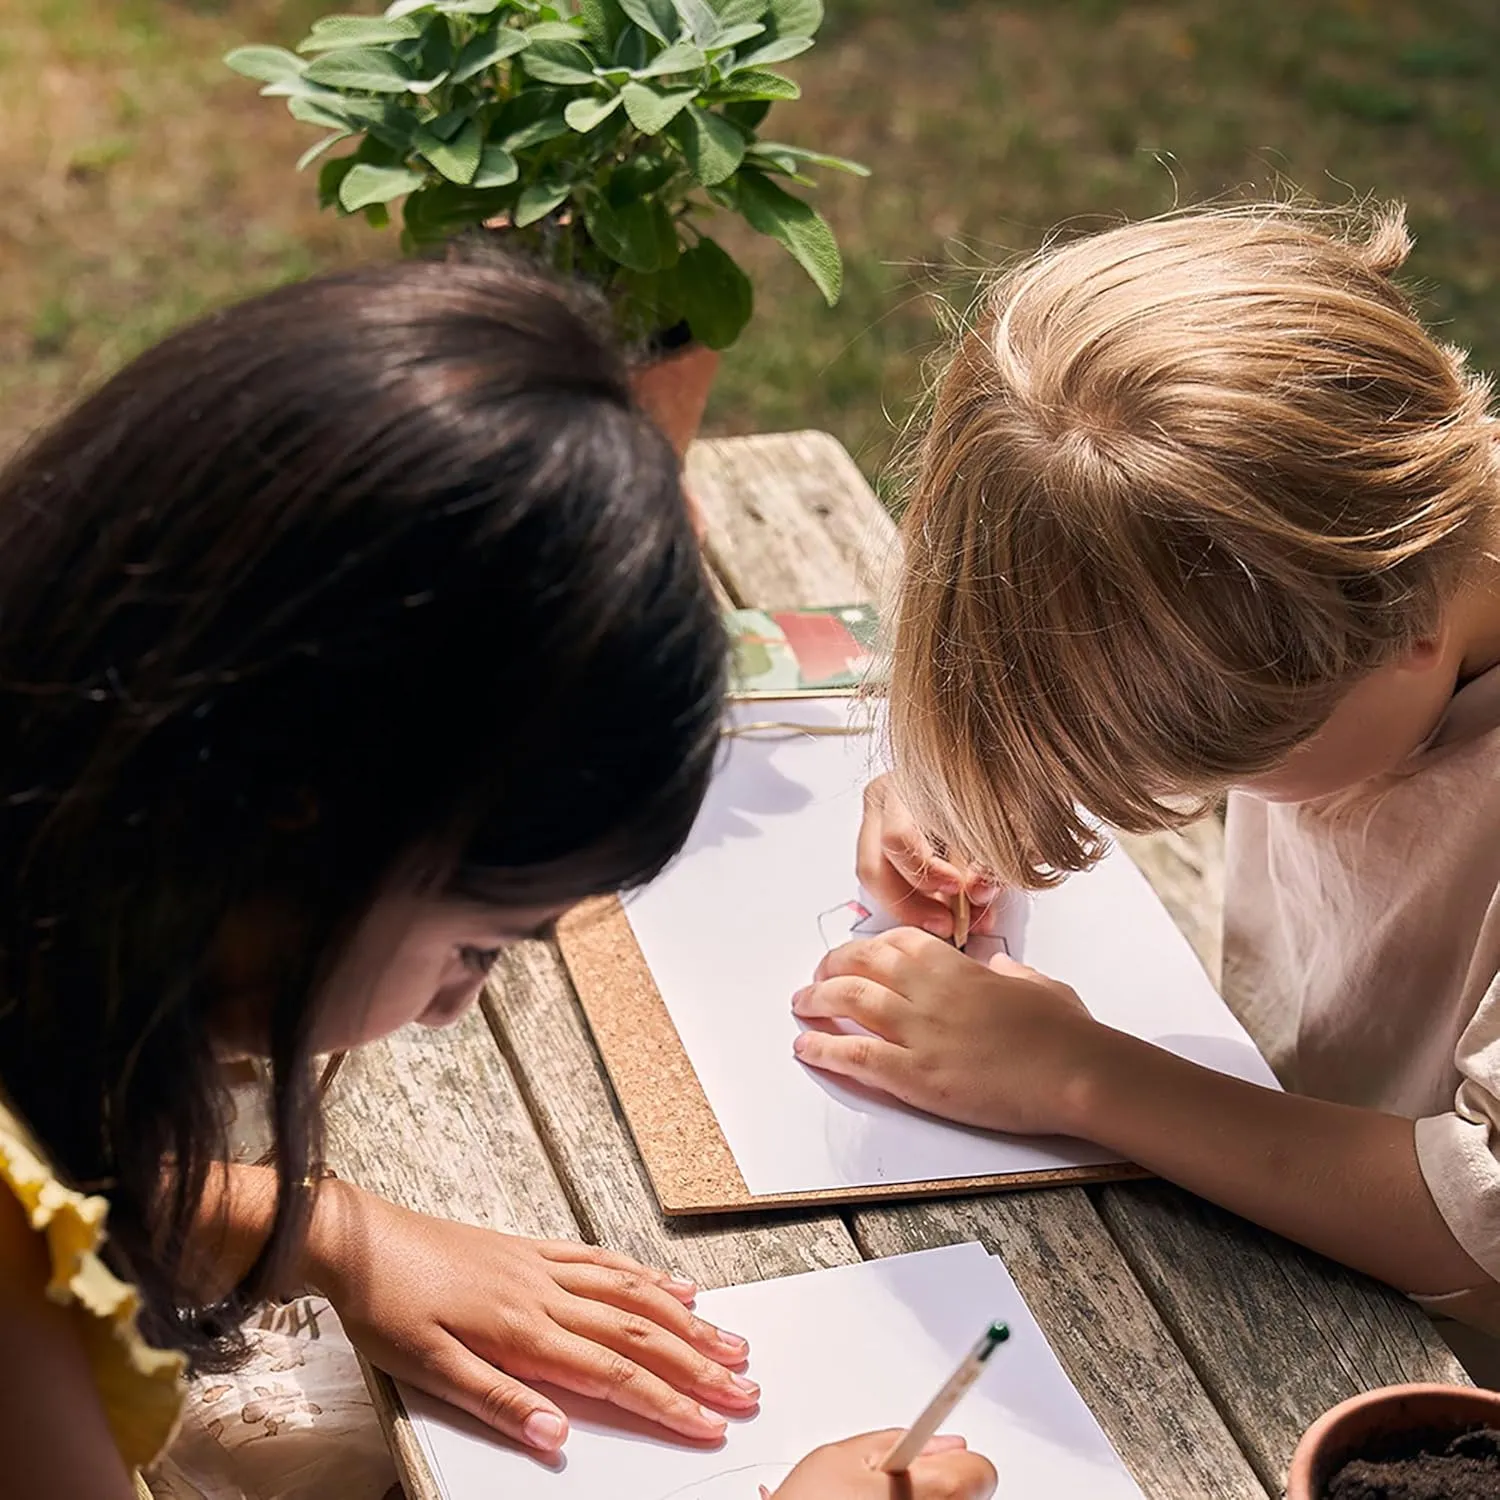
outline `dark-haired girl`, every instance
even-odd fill
[[[632,403],[623,369],[566,292],[517,268],[408,264],[292,285],[188,328],[139,359],[23,452],[0,479],[0,1439],[5,1493],[121,1500],[175,1427],[183,1371],[232,1364],[244,1314],[257,1300],[309,1284],[327,1293],[356,1343],[376,1362],[542,1451],[564,1443],[564,1415],[527,1383],[540,1380],[607,1398],[692,1440],[711,1441],[757,1401],[744,1342],[693,1317],[693,1287],[601,1248],[536,1242],[428,1219],[337,1181],[316,1186],[320,1130],[312,1058],[377,1038],[412,1020],[441,1025],[471,1005],[497,948],[540,931],[578,899],[647,881],[684,842],[708,780],[717,742],[724,645],[667,444]],[[274,1168],[227,1166],[222,1062],[252,1052],[271,1060]],[[866,1463],[868,1443],[820,1451],[782,1490],[785,1496],[888,1493]],[[985,1494],[981,1462],[955,1452],[922,1460],[937,1493]]]

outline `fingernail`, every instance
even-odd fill
[[[810,987],[805,987],[793,993],[792,1002],[792,1009],[794,1014],[799,1013],[803,1003],[809,991]]]
[[[991,884],[984,884],[971,888],[970,895],[971,901],[983,905],[987,905],[993,902],[999,895],[998,888]]]
[[[929,1440],[922,1451],[925,1454],[935,1454],[962,1449],[966,1447],[966,1441],[962,1436],[950,1434],[936,1436]]]
[[[754,1381],[739,1375],[731,1375],[731,1381],[736,1388],[747,1395],[758,1398],[760,1391],[759,1385]]]
[[[717,1431],[723,1431],[727,1426],[727,1419],[720,1414],[700,1405],[699,1410],[701,1416],[707,1424]]]
[[[550,1450],[560,1446],[565,1434],[565,1424],[561,1418],[549,1412],[537,1411],[527,1418],[522,1429],[523,1438],[534,1447]]]
[[[794,1040],[793,1045],[794,1054],[799,1057],[803,1056],[810,1044],[808,1033],[804,1032],[800,1032]]]
[[[741,1336],[718,1328],[716,1331],[721,1341],[740,1352],[748,1351],[748,1341]]]
[[[692,1280],[679,1274],[671,1274],[667,1285],[677,1290],[689,1294],[695,1293],[697,1289],[696,1283]]]

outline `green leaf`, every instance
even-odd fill
[[[530,42],[545,41],[562,41],[582,46],[587,45],[587,33],[582,27],[563,21],[545,21],[527,27],[524,34]]]
[[[310,34],[298,45],[297,52],[306,53],[360,46],[372,46],[419,37],[422,29],[420,24],[408,18],[393,19],[352,15],[331,15],[315,21]]]
[[[357,163],[352,155],[333,159],[325,163],[320,170],[318,180],[318,194],[320,207],[326,209],[339,205],[339,190],[344,179]]]
[[[308,65],[303,75],[306,81],[323,84],[334,88],[377,93],[402,93],[414,87],[413,80],[404,66],[388,52],[373,48],[356,48],[324,54]]]
[[[773,72],[761,70],[744,70],[735,72],[732,78],[712,91],[712,97],[715,102],[770,100],[787,100],[800,98],[801,88],[793,81]]]
[[[704,0],[673,0],[674,6],[683,24],[696,42],[701,46],[710,45],[717,37],[721,29],[721,23],[718,16]]]
[[[657,193],[677,172],[677,166],[666,152],[637,154],[620,164],[610,176],[605,189],[611,203],[617,208],[637,199],[646,199]]]
[[[753,288],[749,279],[730,255],[705,235],[692,247],[682,252],[674,272],[676,300],[695,338],[710,348],[725,349],[735,341],[748,322],[753,310]]]
[[[478,120],[469,120],[451,141],[445,140],[428,128],[419,129],[412,138],[412,146],[447,180],[462,185],[471,184],[479,167],[483,142],[483,130]]]
[[[670,74],[701,70],[706,64],[706,55],[695,43],[680,39],[666,48],[643,67],[632,71],[635,78],[646,79]]]
[[[692,89],[661,94],[643,84],[631,82],[621,90],[625,108],[632,124],[644,134],[655,135],[665,128],[695,96],[697,91]]]
[[[778,37],[813,37],[821,27],[824,17],[824,8],[821,0],[770,0],[770,17],[774,22]]]
[[[389,212],[385,204],[375,203],[366,206],[363,212],[366,221],[373,227],[377,229],[383,229],[389,226],[390,220]]]
[[[339,95],[329,94],[327,103],[315,98],[295,96],[288,99],[287,108],[292,117],[302,123],[317,125],[334,129],[349,129],[353,119],[341,107],[343,102]]]
[[[832,231],[819,214],[806,202],[786,192],[759,171],[744,170],[735,180],[735,201],[739,210],[755,229],[777,240],[807,272],[830,306],[837,302],[842,287],[842,263]]]
[[[334,146],[345,140],[349,139],[353,132],[346,128],[338,128],[304,152],[295,165],[300,173]]]
[[[417,12],[436,10],[435,0],[393,0],[384,13],[385,19],[396,20]]]
[[[722,111],[724,117],[730,120],[748,134],[753,133],[766,117],[771,107],[770,100],[761,99],[752,101],[729,102],[724,105]]]
[[[622,10],[636,25],[663,44],[669,43],[675,39],[680,28],[677,12],[671,0],[620,0]]]
[[[579,0],[578,11],[594,50],[601,56],[610,56],[628,20],[617,0]]]
[[[736,47],[765,33],[766,28],[762,23],[748,22],[722,30],[710,46],[706,49],[711,57]]]
[[[477,189],[489,189],[507,186],[516,181],[519,175],[519,166],[514,156],[501,145],[488,145],[482,149],[479,167],[470,185]]]
[[[423,128],[443,141],[452,141],[462,128],[473,117],[469,110],[455,109],[423,122]]]
[[[614,112],[622,102],[620,94],[603,99],[593,97],[573,99],[565,108],[564,117],[571,129],[581,134],[585,134],[594,129]]]
[[[618,38],[613,52],[612,61],[614,68],[622,67],[629,71],[646,65],[649,38],[646,32],[636,25],[627,25]]]
[[[343,114],[359,128],[367,131],[370,136],[404,155],[410,150],[411,137],[419,125],[418,116],[389,96],[373,99],[345,96],[340,101],[339,107]]]
[[[357,162],[343,178],[339,188],[339,202],[346,211],[352,213],[373,203],[388,203],[421,187],[426,179],[423,174],[400,167],[379,167]]]
[[[697,180],[705,186],[713,186],[726,180],[738,169],[745,156],[746,144],[743,134],[726,119],[694,106],[678,120],[675,132],[690,167]]]
[[[551,88],[527,88],[509,98],[494,117],[489,134],[513,152],[569,135],[571,131],[563,112],[569,96],[562,90]]]
[[[243,76],[269,83],[276,83],[301,76],[307,66],[305,60],[283,47],[255,45],[236,48],[226,54],[223,60],[228,67]]]
[[[524,50],[528,44],[527,34],[510,26],[474,36],[462,48],[454,62],[451,79],[455,83],[465,82],[501,61]]]
[[[595,85],[592,60],[582,47],[574,43],[554,41],[540,41],[529,44],[521,63],[531,77],[549,83]]]
[[[571,189],[570,184],[542,181],[527,185],[520,193],[513,216],[515,227],[524,227],[545,217],[568,199]]]
[[[504,0],[440,0],[436,7],[442,13],[452,15],[488,15],[503,7]]]
[[[783,157],[795,163],[800,162],[845,172],[860,177],[870,177],[870,169],[861,163],[840,156],[813,151],[803,148],[778,142],[758,141],[754,148],[757,153]]]
[[[765,17],[768,7],[768,0],[723,0],[715,5],[721,26],[727,29],[743,24],[760,21]]]
[[[774,40],[736,59],[734,74],[743,68],[756,69],[792,59],[810,49],[814,44],[812,37],[786,37]]]
[[[604,196],[595,196],[585,212],[585,225],[598,248],[620,265],[637,272],[652,272],[665,269],[676,261],[679,251],[675,225],[661,201],[636,199],[616,208]]]

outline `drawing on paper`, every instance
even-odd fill
[[[859,899],[852,899],[819,914],[818,925],[825,946],[830,952],[855,937],[873,935],[884,929],[880,924],[881,919],[872,908]]]
[[[785,1480],[795,1465],[789,1464],[754,1464],[719,1473],[670,1491],[659,1500],[755,1500],[759,1485],[773,1493]]]
[[[876,909],[861,896],[819,913],[818,926],[825,947],[829,952],[857,937],[874,936],[900,925],[896,920]],[[979,962],[986,962],[998,952],[1010,956],[1012,951],[1009,939],[1003,934],[974,931],[964,951]]]

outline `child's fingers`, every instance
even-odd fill
[[[902,1048],[877,1036],[838,1034],[809,1030],[800,1033],[793,1043],[794,1054],[808,1066],[892,1093],[898,1093],[897,1085],[907,1071],[909,1054]]]
[[[994,1495],[999,1479],[990,1461],[964,1448],[920,1457],[909,1472],[910,1494],[913,1500],[987,1500]]]
[[[898,994],[884,986],[859,977],[841,977],[808,986],[794,994],[792,1010],[799,1018],[809,1020],[847,1019],[888,1040],[899,1040],[901,1014],[909,1010],[907,1002]]]
[[[944,973],[948,964],[966,962],[950,945],[929,934],[910,928],[897,928],[873,938],[858,939],[842,945],[824,956],[814,971],[815,983],[839,977],[854,976],[872,980],[910,999],[915,987],[936,974]]]
[[[906,920],[944,937],[952,931],[952,917],[945,903],[916,891],[911,882],[886,856],[881,825],[876,818],[867,817],[861,826],[857,842],[856,873],[860,883],[878,905]]]
[[[602,1266],[641,1277],[663,1288],[680,1302],[691,1303],[697,1291],[696,1283],[688,1278],[645,1265],[624,1254],[605,1247],[570,1241],[542,1241],[536,1246],[546,1260],[560,1264],[589,1264]]]

